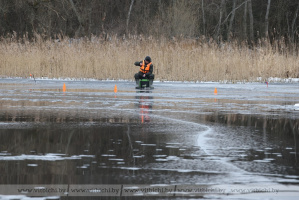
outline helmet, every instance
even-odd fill
[[[151,62],[151,58],[148,56],[146,56],[145,59],[145,61]]]

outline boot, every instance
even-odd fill
[[[136,89],[140,88],[140,80],[139,79],[135,79],[136,83],[136,87],[135,85]]]
[[[155,88],[151,85],[153,85],[153,80],[155,79],[149,79],[149,86],[151,89]]]
[[[149,79],[149,86],[151,87],[153,83],[153,79]]]

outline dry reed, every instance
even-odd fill
[[[5,77],[28,77],[30,73],[38,77],[61,78],[91,78],[103,80],[110,79],[123,79],[132,80],[135,73],[138,72],[138,67],[134,66],[133,63],[141,60],[148,55],[152,57],[154,66],[154,72],[156,76],[156,80],[183,81],[256,81],[258,77],[262,77],[262,81],[270,77],[278,77],[282,78],[293,77],[298,77],[299,73],[299,59],[295,52],[287,51],[283,51],[277,47],[265,45],[249,49],[246,45],[242,45],[235,43],[226,43],[219,45],[212,42],[203,42],[200,40],[185,39],[175,40],[144,38],[141,36],[130,36],[126,38],[117,37],[115,36],[106,40],[96,37],[89,39],[85,38],[81,39],[72,39],[64,37],[58,41],[50,40],[44,40],[37,34],[35,40],[31,42],[25,37],[20,40],[12,38],[2,38],[0,44],[0,76]]]

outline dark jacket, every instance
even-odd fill
[[[151,63],[150,68],[148,73],[145,74],[148,75],[149,75],[153,73],[153,66]],[[136,62],[133,64],[140,67],[140,62],[142,65],[143,61],[137,62],[139,61]],[[141,71],[140,73],[142,73]]]

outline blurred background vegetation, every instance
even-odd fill
[[[96,36],[109,37],[109,34],[118,35],[131,34],[135,35],[142,34],[146,36],[161,37],[211,37],[215,40],[220,40],[227,41],[234,39],[241,41],[255,42],[261,38],[268,37],[271,41],[284,38],[287,43],[298,43],[298,30],[299,22],[298,18],[299,0],[187,0],[80,0],[4,0],[0,0],[0,35],[3,37],[14,33],[20,36],[28,35],[28,37],[32,37],[34,33],[41,34],[46,37],[55,37],[58,33],[70,37]]]

